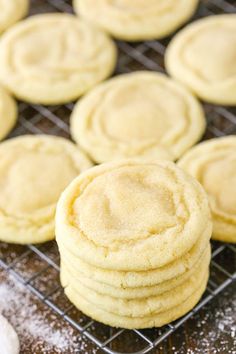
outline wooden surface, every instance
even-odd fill
[[[0,308],[18,332],[21,342],[21,354],[42,354],[63,353],[68,354],[73,353],[90,354],[103,353],[89,340],[83,336],[59,315],[35,296],[27,288],[27,283],[39,292],[42,297],[46,298],[56,305],[61,311],[65,311],[69,308],[67,315],[82,326],[91,321],[71,305],[64,295],[63,291],[59,285],[58,272],[39,256],[26,246],[17,246],[0,243]],[[171,354],[202,354],[209,353],[236,354],[236,282],[234,282],[197,313],[186,322],[155,349],[150,353]],[[132,331],[126,330],[111,343],[110,348],[115,351],[126,353],[136,352],[145,346],[145,342]],[[236,253],[227,249],[215,258],[215,262],[231,273],[236,269]],[[103,342],[119,331],[95,322],[92,326],[88,327],[88,332]],[[36,248],[37,252],[41,252],[53,262],[58,265],[58,254],[55,242],[50,242]],[[216,267],[211,266],[211,282],[220,284],[226,279]],[[153,342],[162,332],[162,329],[148,329],[141,332]],[[3,270],[3,263],[5,267],[10,266],[8,270]],[[22,280],[26,283],[21,285]]]
[[[54,353],[65,354],[79,353],[83,354],[90,353],[103,353],[92,342],[83,336],[50,308],[28,290],[26,285],[21,285],[22,281],[33,287],[43,296],[51,301],[63,311],[69,308],[67,315],[82,326],[91,320],[82,314],[69,303],[59,285],[58,272],[39,256],[33,252],[28,250],[27,246],[17,246],[0,243],[0,308],[18,332],[21,342],[21,354],[36,353],[50,354]],[[197,313],[186,322],[155,349],[150,353],[171,354],[199,354],[209,353],[236,354],[236,283],[234,282]],[[133,331],[125,331],[113,341],[110,347],[112,350],[124,353],[132,353],[144,348],[145,344]],[[218,255],[215,261],[218,265],[222,266],[231,274],[236,268],[235,252],[227,250]],[[100,340],[105,340],[119,331],[95,322],[87,331]],[[54,262],[58,264],[58,256],[57,247],[53,241],[36,248]],[[153,342],[161,333],[162,329],[148,329],[141,332]],[[222,277],[222,273],[211,266],[211,281],[221,283],[226,279]],[[3,265],[10,266],[8,270],[3,270]]]

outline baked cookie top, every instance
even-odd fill
[[[165,59],[167,71],[175,78],[185,84],[202,99],[214,103],[232,105],[236,105],[236,14],[211,16],[192,23],[179,32],[172,40],[167,48]]]
[[[118,0],[114,1],[108,0],[74,0],[74,8],[76,12],[87,20],[99,26],[116,38],[132,41],[163,38],[173,32],[192,16],[196,9],[198,2],[198,0],[143,0]]]
[[[63,242],[68,243],[73,253],[88,263],[107,269],[132,270],[147,270],[164,266],[185,254],[196,242],[210,223],[210,214],[206,195],[199,183],[193,179],[171,162],[163,161],[150,163],[139,160],[126,160],[101,165],[84,172],[70,184],[62,194],[57,207],[56,220],[56,235],[58,243]]]
[[[0,41],[0,80],[14,95],[23,100],[35,103],[50,104],[64,103],[75,99],[102,80],[109,76],[114,67],[116,59],[116,50],[115,46],[111,40],[106,34],[71,15],[55,13],[33,16],[17,24],[4,34]]]
[[[0,15],[0,34],[4,31],[27,14],[29,6],[29,0],[0,0],[0,10],[1,8]]]
[[[178,165],[197,179],[202,184],[208,195],[213,218],[213,238],[221,241],[236,242],[236,136],[228,136],[209,140],[198,145],[186,153],[178,163]]]
[[[54,221],[55,207],[60,194],[63,190],[71,181],[75,177],[83,170],[91,166],[90,162],[75,145],[63,138],[52,136],[32,136],[28,135],[8,140],[0,145],[0,186],[1,190],[0,199],[0,239],[3,241],[17,243],[36,243],[45,241],[54,238]]]
[[[152,159],[161,158],[173,160],[179,157],[201,137],[205,129],[205,117],[200,104],[186,89],[163,74],[158,73],[141,71],[135,73],[120,75],[96,87],[77,103],[71,116],[71,133],[75,141],[84,148],[94,161],[101,162],[122,158],[141,157]]]
[[[8,134],[15,124],[17,119],[17,106],[15,100],[6,92],[4,88],[0,87],[0,140],[2,139]]]

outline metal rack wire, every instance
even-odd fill
[[[166,338],[170,336],[190,318],[194,316],[201,308],[215,297],[236,279],[235,265],[236,259],[236,246],[213,242],[213,248],[211,266],[211,274],[207,289],[200,303],[188,314],[175,322],[158,329],[127,331],[129,330],[111,328],[93,321],[78,311],[65,297],[59,282],[59,256],[55,242],[51,242],[46,244],[37,246],[19,246],[0,243],[0,269],[13,275],[33,293],[46,304],[98,347],[107,353],[113,354],[124,353],[144,354],[159,346]],[[18,124],[11,135],[15,136],[30,133],[36,134],[41,133],[52,134],[69,137],[68,120],[74,104],[49,107],[20,103],[19,108],[20,115]],[[119,56],[116,73],[122,73],[143,69],[159,71],[163,71],[163,54],[169,39],[154,41],[131,44],[123,42],[118,42]],[[236,109],[218,106],[204,105],[208,122],[207,131],[204,138],[216,137],[236,133]],[[236,2],[232,0],[206,0],[201,2],[196,18],[223,12],[229,13],[236,12]],[[44,1],[32,0],[31,14],[36,13],[56,11],[72,12],[71,1],[61,0],[50,0]]]

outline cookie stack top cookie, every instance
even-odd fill
[[[166,162],[152,163],[138,161],[130,161],[105,164],[89,170],[72,182],[62,195],[58,204],[56,220],[56,235],[59,244],[62,240],[79,258],[95,266],[108,269],[131,270],[143,270],[152,269],[163,266],[173,261],[189,251],[202,235],[209,224],[209,210],[207,200],[204,192],[198,183],[171,163]]]

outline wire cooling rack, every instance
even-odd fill
[[[214,298],[236,279],[235,265],[236,259],[236,246],[228,244],[212,243],[211,273],[207,289],[202,299],[194,309],[185,316],[171,324],[165,326],[160,329],[134,330],[115,329],[98,323],[90,319],[77,310],[65,297],[59,281],[59,255],[55,241],[37,246],[31,245],[27,246],[11,245],[0,243],[0,270],[8,272],[13,275],[33,293],[54,311],[61,316],[82,335],[88,338],[97,348],[111,354],[124,353],[131,353],[142,354],[150,352],[155,348],[159,351],[161,343],[167,338],[173,337],[178,328],[184,325],[189,319],[194,317],[199,310]],[[59,135],[69,138],[69,130],[68,125],[69,117],[73,108],[73,104],[49,107],[38,105],[29,105],[25,103],[19,103],[19,110],[20,114],[18,124],[12,133],[11,137],[29,133],[34,134],[42,133]],[[116,73],[123,73],[143,69],[163,72],[163,54],[170,38],[160,41],[152,41],[132,44],[118,41],[119,56]],[[208,122],[207,129],[204,139],[236,133],[236,109],[219,106],[204,105]],[[201,2],[195,18],[221,13],[236,13],[236,0],[209,0]],[[33,0],[31,6],[31,14],[57,11],[72,12],[71,1],[59,0]]]

